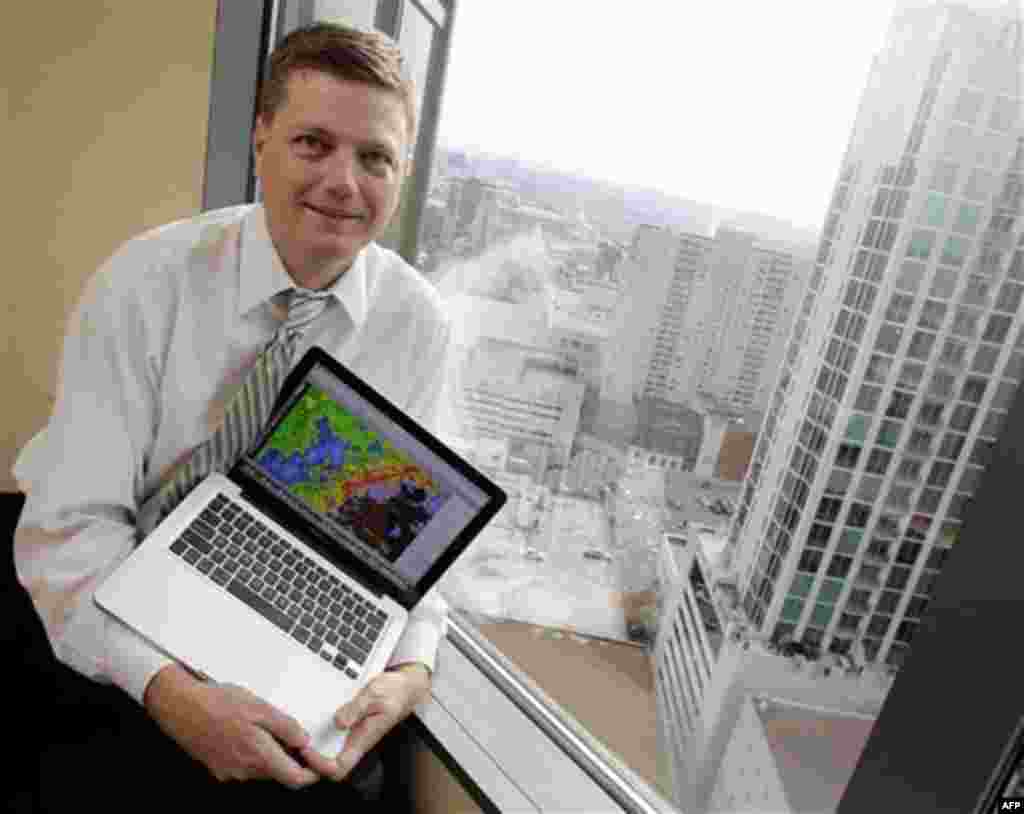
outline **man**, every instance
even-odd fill
[[[28,497],[15,538],[15,566],[37,609],[58,658],[86,676],[124,690],[174,744],[217,780],[257,781],[260,794],[283,788],[339,792],[329,781],[341,781],[384,734],[428,697],[434,657],[446,623],[444,602],[433,594],[419,604],[387,670],[338,712],[337,724],[350,732],[336,763],[313,751],[298,723],[241,688],[203,683],[93,604],[96,586],[128,555],[142,534],[137,524],[144,503],[218,426],[230,395],[285,318],[290,288],[326,293],[322,312],[304,329],[295,359],[314,343],[325,348],[418,419],[440,430],[450,329],[434,289],[396,255],[373,244],[396,211],[416,122],[412,82],[404,78],[396,44],[379,33],[319,24],[291,33],[275,50],[259,103],[252,144],[264,203],[218,210],[156,229],[124,244],[88,283],[68,328],[54,410],[46,429],[23,450],[13,470]],[[161,783],[160,795],[180,790],[166,778],[165,750],[147,781]],[[107,765],[136,750],[128,741],[117,755],[89,757]],[[107,809],[118,795],[108,789],[101,803]],[[77,805],[88,805],[76,789]]]

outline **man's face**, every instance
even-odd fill
[[[365,83],[338,79],[316,70],[295,71],[288,79],[286,99],[269,122],[260,117],[254,132],[254,155],[271,237],[290,274],[304,287],[322,288],[351,265],[358,252],[385,229],[398,205],[408,137],[403,105],[397,94]]]

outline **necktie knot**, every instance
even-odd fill
[[[331,294],[327,292],[299,288],[295,288],[290,291],[287,316],[280,329],[281,338],[289,344],[294,343],[310,324],[317,319],[327,306],[327,302]]]

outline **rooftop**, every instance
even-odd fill
[[[762,725],[766,740],[771,751],[786,795],[793,812],[818,812],[835,810],[847,786],[875,722],[873,716],[807,706],[780,699],[760,696],[755,698],[754,706]]]

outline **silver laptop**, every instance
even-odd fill
[[[229,473],[207,476],[94,593],[96,603],[201,677],[245,687],[300,721],[320,753],[333,758],[342,750],[346,735],[332,724],[335,712],[386,666],[414,606],[502,507],[507,497],[499,487],[321,349],[312,348],[288,376],[266,427]]]

